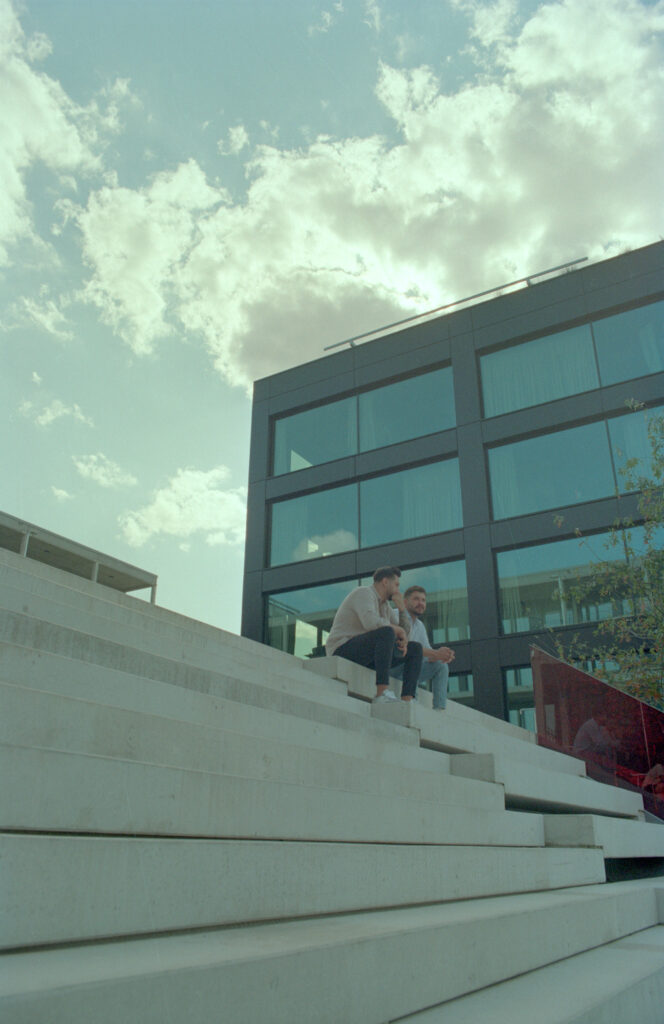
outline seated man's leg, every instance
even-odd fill
[[[403,664],[403,674],[402,699],[410,700],[415,695],[423,659],[422,645],[416,642],[408,641],[407,648]]]
[[[446,707],[448,686],[449,670],[448,664],[438,661],[431,662],[424,660],[422,666],[419,679],[420,683],[432,680],[433,706],[434,709],[443,709]]]
[[[352,637],[334,651],[335,655],[376,670],[376,684],[378,695],[384,692],[389,684],[389,668],[391,664],[395,640],[395,634],[391,627],[387,626]]]

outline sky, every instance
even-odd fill
[[[0,509],[159,575],[158,604],[239,633],[252,381],[323,355],[324,346],[572,259],[602,259],[660,239],[664,232],[664,2],[648,0],[57,0],[0,0]]]

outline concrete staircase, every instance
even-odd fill
[[[337,658],[306,662],[0,550],[1,854],[2,968],[0,1015],[6,1024],[137,1024],[224,1021],[230,1024],[415,1022],[629,1024],[664,1020],[664,876],[606,884],[605,860],[664,870],[664,827],[645,822],[640,797],[587,779],[582,762],[536,746],[532,734],[452,702],[444,713],[432,712],[425,693],[416,704],[372,705],[373,675]]]

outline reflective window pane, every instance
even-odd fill
[[[494,518],[500,519],[588,501],[610,495],[616,491],[605,422],[598,422],[490,449],[488,454]]]
[[[317,492],[273,504],[271,524],[271,565],[275,565],[316,558],[358,548],[357,511],[357,484]]]
[[[480,359],[484,413],[488,417],[539,404],[599,387],[590,326],[584,325],[484,355]]]
[[[326,404],[277,420],[274,425],[274,446],[273,473],[277,475],[291,472],[357,453],[357,429],[356,398],[349,398]]]
[[[611,597],[589,594],[580,601],[570,592],[577,582],[589,579],[589,563],[604,561],[621,561],[625,557],[622,544],[606,547],[607,534],[591,536],[586,541],[575,538],[496,553],[496,559],[499,584],[502,631],[506,634],[597,621],[630,612],[631,607],[627,598],[615,594]]]
[[[602,386],[664,370],[664,300],[594,322],[593,329],[597,351]]]
[[[652,475],[652,452],[648,436],[648,423],[655,413],[650,410],[641,410],[608,420],[609,434],[620,491],[626,493],[629,489],[626,477],[631,473],[635,478]],[[637,460],[637,464],[632,469],[626,465],[632,460]]]
[[[461,527],[462,521],[458,459],[450,459],[360,482],[361,547],[368,547],[445,531]]]
[[[274,594],[268,598],[268,628],[267,642],[271,646],[303,658],[323,655],[325,643],[336,611],[343,600],[357,585],[356,580],[342,582]]]
[[[503,670],[503,674],[507,695],[509,722],[533,732],[537,732],[536,727],[533,688],[533,676],[531,667],[527,665]]]
[[[468,706],[474,706],[474,700],[473,677],[472,673],[464,673],[454,674],[450,673],[448,687],[448,697]]]
[[[404,380],[360,394],[359,399],[360,451],[365,451],[444,430],[453,427],[456,421],[454,401],[452,369],[448,367]]]

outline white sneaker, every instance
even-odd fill
[[[392,691],[388,689],[378,696],[372,701],[375,703],[384,703],[396,701],[397,699],[395,695]]]

